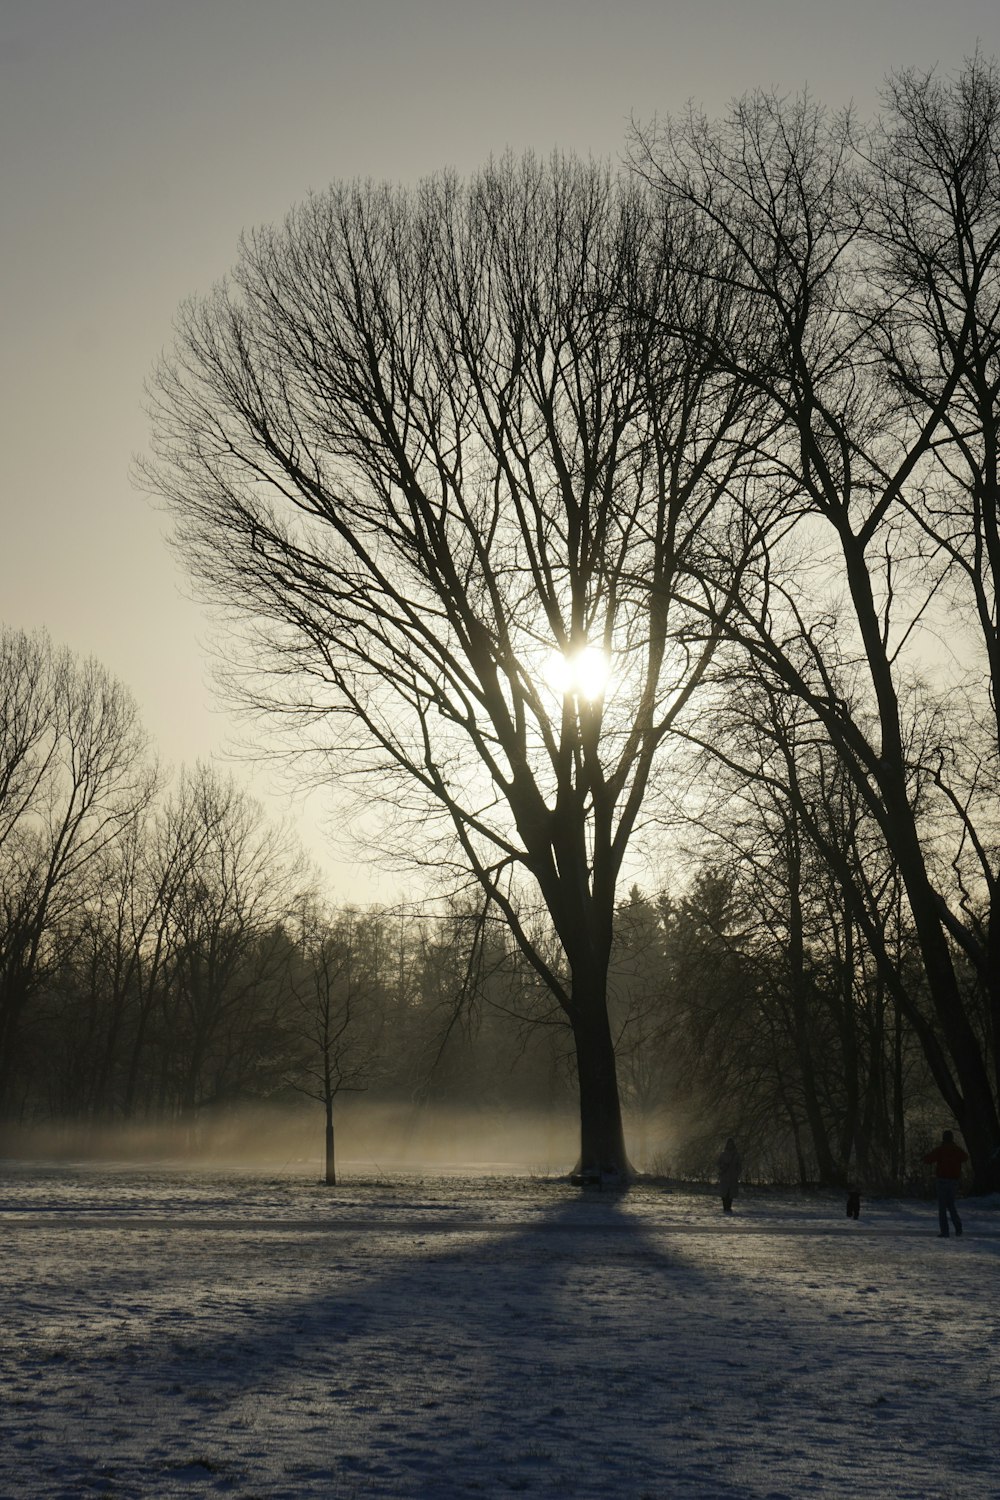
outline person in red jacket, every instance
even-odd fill
[[[936,1165],[937,1192],[940,1230],[940,1237],[949,1237],[948,1216],[954,1225],[956,1237],[961,1236],[963,1231],[962,1222],[956,1207],[956,1196],[963,1163],[968,1159],[967,1153],[954,1142],[953,1132],[944,1130],[941,1143],[925,1155],[924,1163]]]

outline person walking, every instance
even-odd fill
[[[730,1137],[718,1159],[719,1187],[724,1212],[731,1213],[733,1199],[738,1191],[741,1160],[734,1139]]]
[[[949,1237],[949,1216],[954,1226],[956,1237],[962,1236],[963,1230],[962,1222],[956,1207],[956,1197],[963,1163],[968,1159],[968,1154],[955,1143],[952,1131],[944,1130],[940,1144],[925,1155],[923,1159],[925,1164],[935,1165],[940,1232],[938,1237]]]

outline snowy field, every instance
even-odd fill
[[[745,1194],[728,1220],[710,1195],[643,1185],[621,1195],[526,1178],[352,1180],[328,1190],[308,1176],[51,1166],[0,1163],[0,1496],[7,1497],[442,1497],[518,1493],[550,1497],[770,1497],[1000,1497],[1000,1199],[964,1201],[965,1238],[940,1241],[931,1203],[865,1201],[860,1223],[846,1221],[842,1199]]]

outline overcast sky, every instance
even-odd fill
[[[446,165],[468,172],[507,146],[620,156],[630,115],[643,119],[679,108],[691,97],[713,113],[754,85],[809,91],[834,108],[853,100],[863,115],[873,111],[885,72],[907,66],[957,68],[978,42],[987,54],[1000,53],[998,0],[700,0],[272,0],[0,0],[0,425],[0,620],[19,627],[46,626],[56,641],[96,657],[131,687],[159,753],[172,763],[223,753],[234,728],[213,698],[204,649],[212,630],[162,539],[166,522],[128,482],[129,459],[147,443],[141,388],[151,362],[169,339],[176,304],[225,273],[243,227],[279,218],[310,189],[356,175],[410,181]],[[353,893],[349,867],[338,866],[342,898]],[[313,798],[306,818],[318,822],[323,809]]]

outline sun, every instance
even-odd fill
[[[567,654],[557,650],[551,652],[545,667],[545,678],[552,691],[560,697],[572,696],[588,701],[594,701],[604,694],[610,675],[610,663],[606,652],[598,646],[587,644]]]

